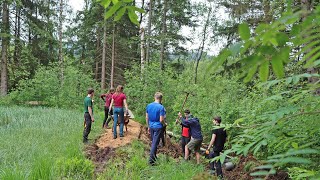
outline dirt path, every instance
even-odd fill
[[[109,129],[105,129],[105,132],[96,140],[95,144],[100,148],[107,148],[105,147],[113,148],[117,148],[129,144],[134,140],[138,139],[142,126],[141,124],[136,122],[132,120],[131,119],[129,123],[127,126],[128,131],[125,131],[125,126],[124,129],[124,137],[119,137],[119,126],[117,126],[117,128],[118,138],[114,139],[113,138],[113,133],[111,128]]]

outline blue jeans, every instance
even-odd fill
[[[157,157],[156,156],[158,144],[159,144],[161,135],[162,135],[163,128],[150,128],[150,133],[152,140],[151,148],[150,151],[150,155],[149,162],[150,164],[154,164],[156,160]]]
[[[118,117],[119,115],[120,121],[120,136],[123,136],[124,119],[124,112],[123,108],[119,108],[115,107],[113,111],[114,118],[113,131],[114,129],[113,133],[114,131],[114,137],[118,136],[117,135],[117,127]]]

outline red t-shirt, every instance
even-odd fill
[[[182,127],[182,136],[184,137],[188,137],[186,138],[190,137],[189,132],[189,128],[185,127]]]
[[[123,100],[126,99],[126,95],[124,93],[116,94],[116,93],[112,95],[112,99],[114,100],[114,107],[121,108],[122,108],[124,104],[123,105]]]
[[[108,107],[109,108],[112,98],[112,95],[114,95],[110,93],[108,94],[103,94],[100,96],[101,98],[105,97],[104,101],[105,99],[105,107]]]

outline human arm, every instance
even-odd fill
[[[126,108],[125,113],[126,114],[128,114],[128,107],[126,99],[124,99],[123,102],[125,106],[125,110]]]
[[[146,114],[146,124],[148,128],[148,133],[150,133],[149,123],[148,114],[147,112]]]
[[[103,95],[100,95],[100,98],[105,102],[106,102],[106,98],[105,100],[106,95],[105,94],[101,94]]]
[[[212,136],[211,140],[207,149],[208,151],[214,143],[216,136],[217,135],[213,133]]]
[[[92,106],[88,106],[88,111],[90,115],[92,122],[94,122],[93,111],[92,110]]]
[[[113,106],[114,100],[112,98],[109,108],[109,113],[110,113]]]

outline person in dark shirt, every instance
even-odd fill
[[[196,154],[197,164],[200,164],[200,149],[203,139],[203,137],[201,131],[201,126],[198,118],[193,118],[186,120],[182,117],[181,113],[179,111],[179,115],[178,113],[181,122],[183,126],[186,126],[190,128],[191,139],[189,143],[185,146],[185,160],[189,160],[189,156],[190,150],[194,150]]]
[[[219,156],[221,151],[223,151],[225,142],[226,142],[227,134],[224,128],[217,128],[219,129],[214,129],[212,132],[212,137],[210,143],[208,147],[207,152],[209,152],[212,145],[213,145],[213,151],[210,152],[209,157],[209,158],[213,158]],[[210,162],[210,166],[213,173],[216,169],[216,172],[217,176],[222,178],[223,177],[221,165],[220,159],[216,161]],[[214,125],[219,126],[220,126],[221,121],[221,117],[217,116],[218,117],[214,117],[213,120]]]
[[[103,94],[99,97],[105,102],[104,110],[105,114],[102,126],[103,128],[107,128],[108,126],[109,121],[110,123],[111,118],[111,117],[112,116],[108,117],[109,107],[112,99],[112,95],[113,95],[115,90],[112,88],[110,88],[109,92],[105,94]],[[113,111],[111,108],[111,115],[113,115]]]
[[[191,137],[190,132],[190,128],[187,126],[185,126],[181,123],[180,122],[181,128],[181,145],[183,156],[184,158],[185,154],[185,147],[190,141]],[[193,115],[191,114],[189,109],[185,109],[184,114],[184,118],[185,120],[192,119],[193,117]],[[178,121],[179,120],[176,120],[176,124]]]

